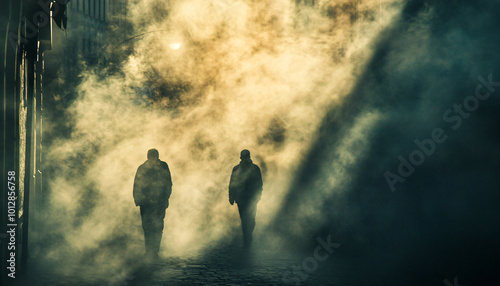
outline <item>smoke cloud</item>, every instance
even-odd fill
[[[176,255],[200,251],[223,238],[239,235],[239,219],[234,208],[228,204],[227,189],[231,168],[239,162],[239,150],[250,149],[253,159],[263,170],[264,190],[257,217],[259,229],[263,229],[272,222],[291,184],[293,176],[317,135],[317,128],[328,110],[342,103],[351,90],[356,79],[372,54],[377,35],[391,23],[401,9],[401,5],[392,1],[321,1],[313,7],[288,1],[144,1],[129,2],[128,16],[135,34],[143,36],[121,43],[111,43],[107,49],[110,54],[122,53],[126,59],[121,63],[119,71],[84,69],[81,82],[76,89],[77,96],[68,109],[68,123],[71,132],[52,141],[47,157],[48,164],[56,167],[50,180],[52,216],[47,224],[56,226],[61,243],[50,254],[55,260],[59,255],[70,253],[104,262],[116,256],[114,244],[119,243],[123,251],[136,254],[142,247],[142,232],[139,213],[133,202],[132,187],[136,169],[146,158],[147,150],[154,147],[160,151],[160,158],[169,164],[173,179],[173,191],[166,217],[162,252]],[[359,150],[352,150],[381,115],[374,112],[359,119],[355,128],[345,135],[343,149],[336,151],[347,165],[354,164]],[[319,216],[306,203],[304,212]],[[347,174],[339,170],[336,175],[343,181]],[[322,187],[326,191],[337,183]]]
[[[318,235],[333,234],[349,253],[364,251],[374,256],[387,249],[372,252],[369,247],[393,243],[402,256],[394,255],[392,262],[416,253],[403,250],[408,244],[397,244],[394,239],[410,239],[435,214],[432,210],[439,205],[447,175],[452,181],[459,167],[444,170],[465,147],[458,147],[466,142],[494,145],[498,138],[487,135],[487,128],[473,130],[483,119],[471,119],[471,124],[450,135],[447,147],[442,147],[394,194],[390,192],[383,175],[385,170],[397,169],[397,158],[415,148],[413,141],[429,135],[434,128],[440,127],[449,132],[450,127],[440,118],[445,110],[474,91],[478,74],[486,76],[494,70],[486,51],[498,44],[498,40],[485,44],[485,28],[494,21],[488,11],[473,17],[468,12],[487,11],[487,4],[467,4],[457,1],[447,6],[419,1],[316,1],[314,6],[292,1],[200,1],[129,1],[128,18],[137,37],[130,41],[111,43],[106,52],[125,58],[117,70],[83,69],[81,82],[76,89],[77,96],[68,109],[69,133],[52,140],[46,163],[55,169],[50,179],[51,213],[45,224],[56,232],[49,234],[60,243],[46,251],[46,258],[57,260],[67,256],[116,268],[142,252],[143,244],[140,216],[132,197],[133,179],[138,166],[145,161],[147,149],[156,148],[172,172],[173,191],[166,219],[161,253],[171,255],[201,253],[216,243],[239,235],[239,220],[236,209],[228,204],[227,188],[232,167],[238,163],[241,149],[250,149],[253,161],[263,170],[264,187],[262,199],[258,206],[256,234],[271,245],[307,245]],[[466,141],[467,132],[473,132],[476,140]],[[476,112],[490,117],[492,110]],[[493,167],[489,165],[483,168],[489,175]],[[487,103],[498,107],[498,99]],[[408,209],[414,210],[420,215],[408,214]],[[462,218],[449,218],[454,223]]]
[[[334,240],[343,243],[337,255],[347,260],[356,277],[351,277],[347,285],[366,285],[367,281],[375,285],[438,285],[457,276],[461,284],[480,285],[498,281],[497,269],[499,248],[492,243],[493,237],[498,237],[498,182],[494,179],[498,171],[498,134],[497,130],[499,99],[492,93],[488,99],[481,100],[475,91],[486,92],[490,74],[493,81],[500,81],[497,67],[500,59],[494,51],[498,50],[500,42],[494,27],[499,24],[492,11],[498,11],[498,4],[485,1],[470,3],[463,1],[436,3],[429,1],[411,1],[402,9],[399,17],[377,37],[376,48],[351,91],[338,106],[332,107],[319,125],[317,138],[303,158],[272,229],[281,234],[294,234],[287,239],[294,245],[310,247],[311,238],[331,234]],[[399,155],[409,162],[413,150],[421,150],[414,141],[432,138],[432,131],[438,128],[443,131],[446,141],[436,145],[435,150],[416,165],[410,176],[401,176]],[[403,182],[397,181],[393,193],[384,175],[387,170],[402,177]],[[301,226],[296,233],[288,230]],[[475,97],[478,104],[471,109]],[[316,208],[306,208],[308,202]]]

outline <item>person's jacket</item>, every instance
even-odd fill
[[[238,165],[233,168],[230,180],[229,187],[229,199],[234,201],[238,203],[255,203],[259,201],[261,197],[263,184],[262,179],[260,168],[256,165],[252,163],[251,159],[246,159],[241,161]]]
[[[157,159],[148,159],[146,162],[139,166],[135,177],[133,191],[133,195],[136,206],[157,205],[167,208],[169,199],[172,191],[172,184],[171,175],[167,163]]]

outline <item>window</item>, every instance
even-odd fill
[[[90,1],[88,0],[82,0],[84,4],[84,11],[83,11],[85,15],[89,15],[90,9],[89,10],[90,6]]]
[[[106,5],[106,3],[107,5],[106,0],[101,0],[102,2],[102,12],[103,18],[102,16],[102,21],[107,21],[107,17],[106,12],[107,12]]]
[[[102,20],[101,9],[101,0],[96,0],[96,19]]]

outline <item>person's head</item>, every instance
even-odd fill
[[[250,151],[246,149],[245,149],[241,151],[240,155],[240,159],[244,160],[246,159],[250,159]]]
[[[147,155],[147,159],[150,160],[159,159],[159,154],[158,150],[154,149],[149,149]]]

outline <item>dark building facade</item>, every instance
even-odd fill
[[[67,0],[50,1],[11,0],[4,2],[0,14],[0,30],[3,41],[3,49],[1,55],[2,67],[0,71],[2,100],[0,114],[2,128],[0,150],[2,159],[1,170],[1,215],[0,237],[2,258],[0,264],[3,285],[7,285],[7,280],[20,275],[25,268],[28,256],[28,244],[31,212],[37,212],[42,194],[42,161],[43,93],[42,86],[44,70],[44,52],[52,48],[52,29],[54,24],[64,29],[67,23],[66,12]]]
[[[45,152],[50,145],[51,138],[47,136],[43,139],[44,127],[44,120],[50,119],[52,123],[65,117],[64,111],[76,96],[79,75],[84,66],[105,67],[110,63],[106,47],[130,37],[131,30],[127,22],[127,0],[5,0],[0,11],[0,31],[3,41],[3,48],[1,53],[0,90],[2,97],[0,112],[1,124],[0,153],[1,161],[0,232],[1,258],[0,262],[2,285],[9,285],[9,279],[22,275],[38,243],[37,235],[45,209],[45,202],[50,195],[50,189],[46,179],[55,176],[44,160]],[[59,135],[46,132],[46,135]]]

